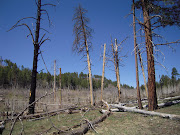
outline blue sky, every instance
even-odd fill
[[[121,83],[123,83],[134,86],[136,85],[135,78],[135,65],[133,51],[133,39],[132,16],[125,17],[131,12],[131,1],[109,0],[58,0],[51,0],[57,5],[55,8],[51,7],[46,7],[53,25],[49,28],[47,18],[44,14],[42,22],[42,26],[50,32],[46,37],[49,37],[51,40],[42,45],[43,56],[49,71],[53,74],[53,61],[57,60],[57,68],[61,67],[63,73],[68,72],[81,72],[88,73],[86,59],[81,59],[82,56],[72,52],[72,46],[74,38],[73,33],[73,24],[72,19],[74,12],[74,10],[80,2],[84,8],[88,10],[87,16],[90,20],[89,26],[94,30],[92,41],[93,48],[90,54],[92,65],[92,74],[102,75],[102,60],[100,57],[104,51],[102,47],[105,42],[109,47],[111,38],[117,38],[120,43],[125,37],[129,36],[129,38],[122,44],[123,50],[121,55],[128,54],[128,57],[123,60],[123,67],[120,67],[120,75]],[[9,32],[7,32],[18,20],[24,17],[36,17],[36,5],[34,0],[0,0],[0,42],[1,40],[0,49],[0,55],[4,59],[9,59],[19,66],[23,65],[28,68],[32,69],[33,51],[33,46],[31,37],[26,38],[28,32],[26,28],[22,27],[17,28]],[[171,69],[175,66],[180,73],[180,66],[179,62],[180,54],[180,49],[179,45],[172,45],[176,51],[174,52],[167,47],[160,47],[165,56],[165,62],[162,61],[163,56],[161,55],[156,56],[161,63],[167,68],[167,72],[162,66],[156,65],[156,79],[158,80],[160,75],[164,74],[171,75]],[[176,27],[166,27],[168,28],[155,30],[157,33],[164,36],[167,41],[173,41],[179,39],[180,29]],[[108,67],[105,68],[105,77],[112,80],[116,80],[113,65],[108,62]],[[44,69],[45,73],[45,67],[41,58],[39,56],[38,71]],[[35,29],[35,23],[30,19],[25,21],[33,30],[32,23]],[[143,83],[142,73],[140,71],[140,84]],[[42,2],[47,2],[50,0],[45,0]],[[160,41],[155,40],[157,44]],[[41,37],[43,33],[41,30]],[[146,69],[146,62],[145,67]]]

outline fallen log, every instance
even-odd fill
[[[110,109],[109,111],[112,112],[119,112],[121,110],[117,109]],[[104,113],[103,114],[107,112],[108,110],[106,110],[102,109],[101,111],[100,109],[100,113]]]
[[[158,116],[164,118],[168,118],[168,119],[180,121],[180,115],[176,115],[163,113],[151,111],[142,110],[140,109],[136,109],[133,107],[127,107],[114,104],[113,106],[111,103],[111,107],[117,108],[121,111],[134,112],[142,114],[154,116]]]
[[[180,103],[180,100],[176,100],[168,102],[158,104],[158,108],[161,108],[174,105]],[[148,105],[143,105],[143,108],[148,108]],[[137,108],[137,107],[136,106],[136,108]]]
[[[173,101],[164,103],[158,104],[158,107],[161,108],[173,105],[180,103],[180,100],[177,100]]]
[[[162,99],[165,100],[180,100],[180,96],[177,96],[173,97],[169,97]]]
[[[99,123],[103,121],[110,115],[110,111],[105,112],[104,114],[93,121],[89,121],[91,122],[87,121],[87,123],[86,123],[82,125],[81,126],[81,127],[68,133],[65,134],[70,135],[82,135],[86,133],[88,133],[86,132],[90,129],[88,128],[91,127],[91,126]]]

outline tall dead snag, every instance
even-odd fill
[[[148,0],[141,0],[143,13],[144,23],[145,37],[146,50],[147,56],[148,75],[148,110],[152,111],[153,110],[157,109],[157,97],[156,92],[155,75],[155,69],[154,62],[153,49],[152,40],[151,25],[149,13],[148,6]]]
[[[144,84],[146,93],[146,97],[148,98],[148,92],[146,80],[144,69],[142,55],[141,57],[141,53],[138,46],[137,45],[137,49],[139,57],[140,64],[142,71],[144,80]]]
[[[50,39],[48,38],[44,39],[46,33],[42,36],[40,40],[39,41],[40,33],[40,29],[44,30],[46,32],[48,31],[40,27],[40,25],[42,17],[42,13],[47,15],[48,17],[49,22],[50,24],[49,16],[47,10],[43,9],[42,8],[42,7],[47,6],[55,6],[55,5],[47,3],[45,4],[41,4],[41,0],[39,0],[36,2],[37,8],[37,16],[36,18],[32,17],[27,17],[23,18],[18,21],[17,22],[9,31],[13,29],[21,26],[25,26],[29,31],[29,33],[26,37],[31,36],[33,42],[34,48],[33,65],[31,81],[30,93],[29,102],[29,112],[30,114],[34,114],[35,104],[36,103],[32,104],[35,100],[36,86],[37,70],[38,56],[41,52],[40,51],[40,46],[46,41]],[[33,33],[29,26],[25,23],[22,22],[26,19],[31,19],[35,20],[36,26],[35,32]]]
[[[117,39],[115,39],[115,44],[114,46],[111,40],[112,55],[113,59],[110,61],[113,61],[115,69],[117,83],[118,93],[118,102],[120,102],[121,88],[120,83],[120,79],[119,64],[119,59],[120,59],[118,55],[118,51],[119,53],[118,48],[127,38],[125,39],[118,45],[117,43]]]
[[[77,51],[77,53],[82,53],[84,54],[82,55],[87,57],[87,61],[89,73],[89,77],[90,91],[91,105],[94,105],[93,89],[92,82],[91,65],[90,61],[89,50],[91,46],[90,38],[91,38],[92,29],[86,25],[89,23],[89,19],[84,15],[87,13],[87,10],[81,7],[83,6],[79,5],[75,10],[75,13],[73,17],[73,21],[75,22],[73,32],[75,36],[75,39],[73,45],[73,51]]]
[[[118,51],[117,39],[115,39],[115,62],[116,66],[115,64],[116,72],[117,83],[118,93],[118,101],[120,102],[121,89],[120,82],[119,68],[119,64]]]
[[[56,92],[55,94],[56,88],[56,60],[54,60],[54,84],[53,88],[54,96],[54,103],[56,100]]]
[[[105,59],[106,48],[106,44],[104,44],[104,48],[103,59],[103,68],[102,73],[101,86],[101,102],[103,99],[103,93],[104,83],[104,79],[105,65],[105,61],[106,57]]]
[[[61,82],[61,78],[62,80],[61,75],[61,68],[58,70],[60,70],[59,77],[59,90],[60,100],[59,98],[60,102],[60,105],[62,105],[62,95]]]
[[[37,12],[36,25],[35,38],[34,47],[34,51],[33,66],[32,74],[31,85],[30,91],[29,104],[33,103],[35,100],[36,86],[37,70],[37,65],[39,50],[40,45],[39,44],[39,35],[40,29],[41,13],[41,0],[38,0],[38,4],[37,7],[38,5]],[[31,105],[29,108],[29,112],[30,114],[34,114],[35,104]]]
[[[134,0],[133,1],[133,25],[134,39],[134,48],[135,60],[136,74],[136,85],[137,93],[138,103],[139,109],[142,109],[141,97],[140,93],[139,84],[139,77],[138,68],[137,53],[137,47],[136,36],[136,32],[135,17],[135,11]]]

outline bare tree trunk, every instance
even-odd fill
[[[61,82],[61,68],[60,68],[59,81],[59,88],[60,86],[59,90],[60,94],[60,100],[59,98],[60,102],[60,105],[62,105],[62,95]]]
[[[94,103],[93,90],[92,77],[91,70],[91,66],[90,62],[89,53],[87,42],[86,41],[86,45],[87,59],[88,66],[89,74],[89,78],[90,88],[90,92],[91,104],[93,107]]]
[[[56,88],[56,60],[54,60],[54,85],[53,89],[54,95],[54,103],[56,100],[56,96],[55,92]]]
[[[104,44],[104,48],[103,61],[103,67],[102,74],[101,87],[101,102],[103,99],[103,94],[104,80],[104,74],[105,70],[104,72],[105,66],[105,61],[106,57],[105,59],[106,48],[106,44]]]
[[[154,59],[153,52],[152,39],[151,26],[149,14],[147,7],[148,7],[148,0],[141,0],[142,4],[143,15],[144,21],[145,37],[146,47],[147,57],[148,73],[148,110],[152,111],[153,110],[157,109],[157,97],[156,93],[155,76],[155,72]]]
[[[34,51],[33,66],[32,74],[31,83],[30,95],[29,100],[29,104],[33,103],[35,100],[36,86],[37,70],[37,65],[39,50],[39,36],[40,28],[41,12],[41,0],[38,0],[37,18],[36,19],[36,29],[35,36]],[[29,112],[30,114],[34,114],[35,104],[34,104],[30,106],[29,107]]]
[[[137,48],[136,37],[136,33],[135,18],[135,11],[134,0],[133,1],[133,24],[134,38],[134,46],[135,60],[136,74],[136,85],[137,93],[138,103],[139,109],[142,109],[141,97],[140,93],[139,84],[139,77],[138,68],[137,53]]]
[[[117,39],[115,39],[115,57],[116,71],[117,82],[118,94],[118,101],[120,102],[121,89],[120,82],[119,68],[119,63],[118,52]]]
[[[146,93],[146,97],[148,98],[148,91],[147,87],[146,78],[145,76],[143,62],[142,57],[139,49],[138,46],[137,46],[139,58],[140,63],[143,75],[144,80],[144,84]]]
[[[93,107],[94,103],[93,88],[92,79],[91,64],[90,62],[89,49],[87,41],[86,32],[83,19],[82,14],[82,10],[80,13],[81,18],[80,16],[82,23],[81,21],[82,24],[84,37],[84,41],[86,49],[87,59],[89,74],[89,78],[90,88],[90,92],[91,104]]]

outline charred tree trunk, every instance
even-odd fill
[[[41,12],[41,0],[38,0],[38,7],[37,11],[36,26],[35,38],[34,47],[34,51],[33,66],[32,75],[31,82],[30,95],[29,100],[29,104],[32,104],[35,100],[36,86],[37,70],[37,66],[39,51],[39,36],[40,28]],[[30,114],[34,114],[35,106],[35,104],[31,105],[29,108],[29,112]]]
[[[139,84],[139,77],[138,68],[137,53],[137,48],[136,37],[136,33],[135,18],[135,11],[134,0],[133,1],[133,24],[134,38],[134,46],[135,60],[136,74],[136,82],[137,96],[139,109],[142,109],[141,97],[140,93]]]
[[[148,73],[148,110],[152,111],[153,110],[157,109],[157,97],[156,93],[155,76],[155,72],[154,59],[153,52],[152,39],[151,26],[149,14],[148,7],[148,0],[141,0],[142,4],[143,15],[144,21],[145,37],[146,48],[147,56]]]

